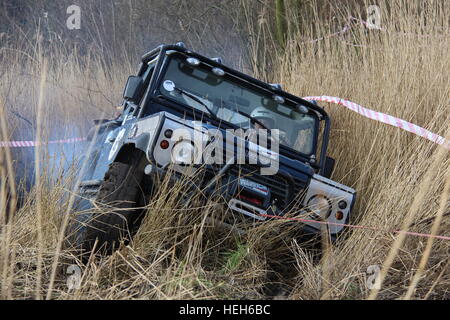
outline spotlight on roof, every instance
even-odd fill
[[[217,57],[210,59],[218,63],[222,64],[222,58],[218,57]]]
[[[197,66],[200,64],[200,60],[197,59],[193,57],[188,57],[186,60],[190,65]]]
[[[303,105],[298,104],[300,105],[297,105],[297,111],[303,114],[308,114],[308,110],[309,111],[307,107]]]
[[[278,83],[274,84],[270,84],[271,87],[275,90],[282,90],[282,88],[281,84],[277,84]]]
[[[225,75],[225,71],[223,69],[219,68],[213,68],[212,71],[214,74],[221,77]]]
[[[174,45],[177,46],[178,46],[184,49],[186,48],[186,46],[184,42],[178,42]]]

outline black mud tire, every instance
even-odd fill
[[[140,225],[143,215],[143,209],[138,209],[145,205],[146,191],[143,187],[145,159],[138,153],[131,155],[125,162],[113,162],[106,173],[97,195],[97,202],[102,212],[93,212],[85,223],[85,228],[79,229],[77,245],[81,250],[84,262],[93,253],[99,253],[109,255],[113,253],[120,245],[123,241],[128,242],[136,232]]]

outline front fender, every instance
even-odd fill
[[[127,150],[130,145],[146,154],[149,161],[152,162],[152,153],[154,141],[158,133],[163,116],[160,114],[155,115],[134,121],[129,121],[119,129],[113,145],[112,146],[108,158],[109,162],[113,162],[120,156],[123,151],[121,150]]]

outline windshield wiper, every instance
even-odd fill
[[[202,101],[199,98],[192,94],[180,88],[176,87],[174,87],[175,90],[179,92],[179,93],[188,97],[198,103],[202,105],[208,112],[213,118],[217,119],[217,117],[211,109]]]
[[[242,115],[246,117],[251,120],[251,122],[257,123],[258,124],[264,128],[265,129],[269,131],[271,131],[269,130],[271,129],[267,128],[267,126],[257,119],[246,113],[242,111],[236,109],[237,112]]]

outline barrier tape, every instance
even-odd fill
[[[323,36],[319,38],[307,41],[305,42],[308,43],[314,43],[325,39],[330,38],[344,34],[349,31],[352,27],[350,24],[351,23],[347,23],[341,30],[336,32],[329,35]]]
[[[445,240],[450,240],[450,236],[434,235],[408,231],[396,230],[387,230],[375,227],[356,225],[336,223],[330,222],[313,220],[300,218],[279,216],[263,214],[259,214],[260,216],[270,218],[274,218],[278,219],[295,221],[306,222],[311,222],[319,224],[339,226],[357,229],[362,229],[376,231],[381,231],[387,233],[397,233],[395,234],[403,233],[407,235],[417,236],[420,237],[433,238]]]
[[[444,146],[445,148],[450,149],[450,141],[432,132],[412,123],[406,121],[402,119],[391,116],[386,114],[362,107],[362,106],[353,102],[336,97],[328,96],[310,96],[308,97],[303,97],[303,99],[308,100],[327,102],[341,105],[367,118],[390,125],[404,130],[415,134],[429,140],[433,142]]]
[[[69,138],[71,139],[53,140],[45,142],[41,141],[42,142],[34,141],[0,141],[0,148],[5,147],[15,148],[28,147],[32,147],[49,144],[58,144],[73,143],[77,142],[86,141],[86,138]]]
[[[331,34],[314,39],[303,42],[304,43],[314,43],[326,39],[331,38],[345,34],[353,28],[352,22],[358,23],[364,27],[368,29],[374,29],[383,32],[388,32],[394,34],[402,35],[407,36],[414,36],[423,37],[427,38],[431,36],[436,36],[434,35],[424,35],[412,33],[398,32],[392,31],[388,31],[376,25],[355,17],[349,16],[347,23],[343,27],[342,29],[338,31]],[[443,37],[448,37],[445,35],[437,35]]]
[[[353,28],[352,21],[358,22],[359,23],[363,26],[369,29],[371,29],[384,30],[380,28],[365,21],[358,19],[354,17],[350,16],[348,21],[341,30],[338,31],[331,34],[314,39],[304,42],[305,43],[313,43],[318,42],[325,39],[331,38],[345,34]]]
[[[327,102],[341,105],[367,118],[399,128],[417,135],[450,149],[450,141],[428,130],[399,118],[369,109],[350,101],[338,97],[326,96],[309,96],[302,99],[309,100]],[[85,141],[87,138],[70,138],[70,139],[47,141],[49,142],[25,141],[0,141],[0,147],[10,147],[14,148],[23,147],[33,147],[46,144],[56,144],[71,143]]]

